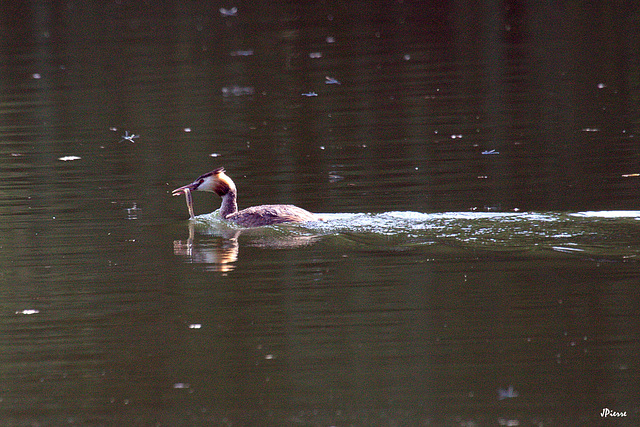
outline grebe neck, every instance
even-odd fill
[[[220,217],[225,218],[229,215],[238,212],[237,199],[236,190],[232,189],[225,194],[221,196],[222,200],[220,211]]]

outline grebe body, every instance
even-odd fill
[[[172,195],[187,194],[188,197],[191,191],[202,191],[213,192],[220,196],[222,200],[220,211],[220,216],[224,219],[244,227],[258,227],[268,225],[292,222],[303,222],[320,220],[315,214],[293,205],[262,205],[248,208],[238,211],[237,200],[237,190],[233,181],[225,173],[225,169],[221,167],[198,177],[193,183],[174,189]]]

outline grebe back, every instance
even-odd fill
[[[172,191],[172,195],[188,194],[192,191],[203,191],[214,192],[222,198],[222,203],[220,209],[220,216],[224,219],[235,223],[243,227],[256,227],[281,223],[315,221],[319,219],[315,214],[293,205],[262,205],[248,208],[238,211],[237,200],[237,189],[231,178],[226,175],[223,166],[200,176],[192,183],[178,188]]]

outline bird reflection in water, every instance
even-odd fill
[[[273,228],[236,229],[230,227],[223,221],[208,220],[201,218],[188,221],[188,228],[189,236],[186,240],[174,240],[174,255],[184,257],[191,263],[203,264],[206,270],[226,273],[235,269],[240,251],[240,235],[243,246],[270,249],[292,249],[307,246],[316,242],[321,236],[313,234],[292,234],[293,230],[283,225]]]
[[[217,236],[204,242],[198,242],[194,244],[195,236],[195,222],[191,220],[188,223],[189,236],[186,241],[178,240],[174,240],[174,255],[185,257],[191,262],[208,265],[206,269],[225,273],[231,271],[235,268],[235,262],[238,258],[239,246],[237,237],[239,236],[241,230],[227,230],[226,234]]]

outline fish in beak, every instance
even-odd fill
[[[193,201],[191,193],[196,187],[195,182],[190,184],[186,185],[173,190],[172,192],[172,196],[176,196],[184,194],[186,198],[186,202],[190,216],[190,220],[195,218],[193,207]]]

